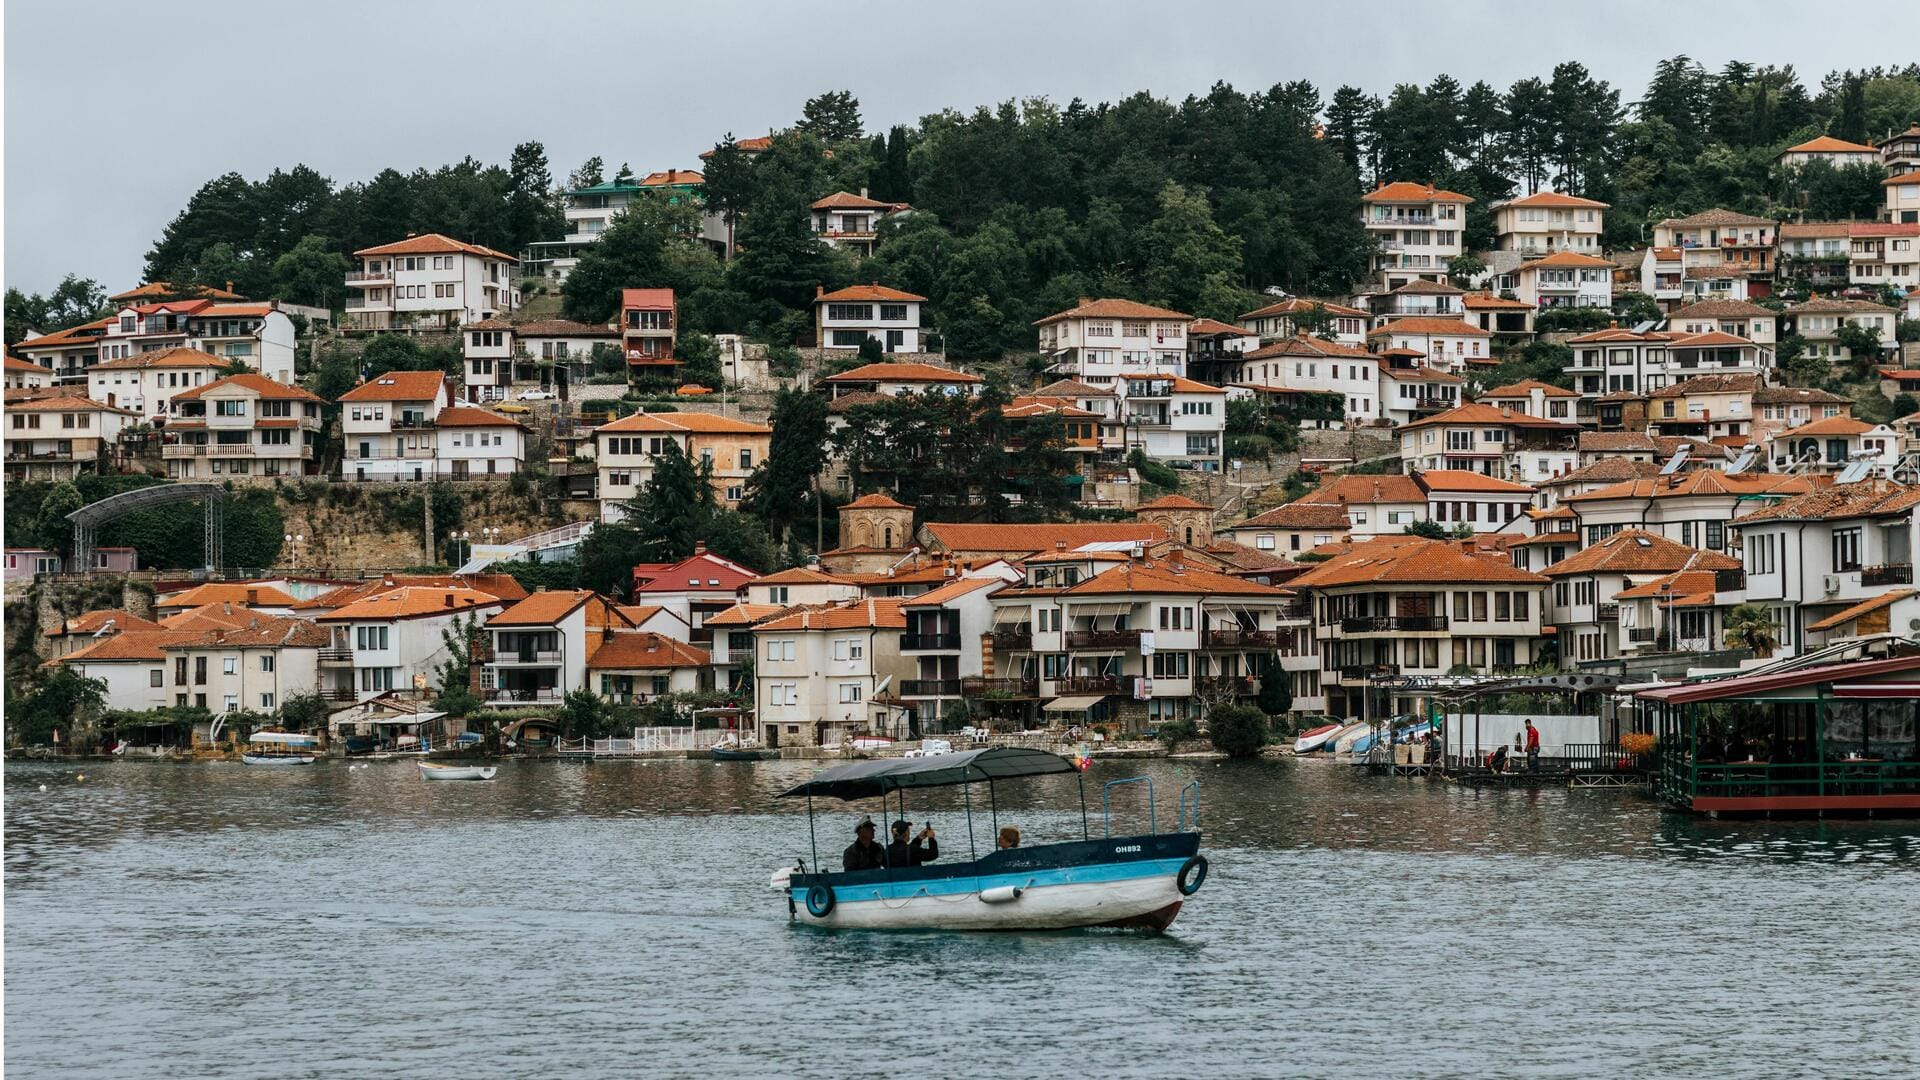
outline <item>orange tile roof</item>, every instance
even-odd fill
[[[66,620],[45,632],[48,637],[90,635],[110,626],[116,632],[139,631],[156,631],[164,629],[159,623],[136,616],[123,609],[97,609]]]
[[[60,393],[53,396],[42,396],[11,398],[7,399],[4,406],[7,412],[100,412],[131,416],[137,415],[132,411],[104,404],[74,393]]]
[[[1322,529],[1346,532],[1352,527],[1345,506],[1331,503],[1310,502],[1304,499],[1281,505],[1237,523],[1221,527],[1227,531],[1250,528]]]
[[[672,288],[625,288],[621,290],[623,310],[672,310],[675,306],[675,294]]]
[[[53,370],[7,354],[5,358],[5,370],[9,371],[50,376],[54,374]]]
[[[633,670],[704,667],[711,663],[711,654],[705,649],[681,642],[655,632],[617,632],[607,637],[587,660],[586,667],[595,670]]]
[[[1838,437],[1858,435],[1874,430],[1874,425],[1844,416],[1836,416],[1820,419],[1780,433],[1774,436],[1775,441],[1801,437],[1833,436]]]
[[[142,370],[155,367],[214,368],[225,368],[230,361],[196,349],[178,347],[133,354],[94,365],[91,370]]]
[[[1382,185],[1362,196],[1363,202],[1448,202],[1471,203],[1475,201],[1470,196],[1437,188],[1430,184],[1401,181]]]
[[[674,169],[651,172],[639,181],[638,186],[699,185],[704,184],[704,175],[698,171]]]
[[[1547,397],[1580,397],[1577,392],[1532,379],[1528,379],[1485,391],[1479,396],[1483,399],[1494,398],[1528,398],[1533,390],[1539,390]]]
[[[1387,325],[1374,330],[1368,334],[1368,338],[1381,337],[1396,333],[1482,337],[1492,337],[1491,332],[1460,319],[1437,317],[1409,317],[1395,320]]]
[[[273,303],[216,303],[202,309],[194,314],[204,318],[242,318],[263,317],[278,309]]]
[[[748,626],[791,609],[788,605],[739,603],[704,619],[704,626]]]
[[[1316,489],[1301,497],[1300,502],[1312,503],[1373,505],[1385,503],[1427,503],[1426,493],[1411,476],[1397,474],[1385,475],[1348,475],[1324,479]]]
[[[1670,573],[1681,570],[1707,570],[1736,569],[1741,566],[1740,561],[1718,553],[1692,548],[1643,529],[1630,528],[1603,539],[1544,569],[1542,573],[1549,577],[1594,573]]]
[[[441,409],[434,417],[434,423],[439,427],[518,427],[525,430],[525,426],[512,417],[480,408],[461,406],[450,406]]]
[[[1508,207],[1586,208],[1609,209],[1611,204],[1554,191],[1544,191],[1500,204],[1501,208]]]
[[[925,297],[884,286],[875,282],[864,285],[853,285],[830,292],[817,294],[813,303],[856,301],[925,302]]]
[[[906,505],[882,493],[875,492],[864,495],[844,505],[839,509],[887,508],[892,509],[911,509]]]
[[[160,620],[160,625],[170,630],[194,630],[223,627],[232,628],[245,625],[252,612],[242,604],[211,602],[167,617]]]
[[[935,543],[948,550],[959,552],[1040,552],[1054,550],[1060,542],[1071,550],[1086,544],[1134,541],[1151,543],[1166,539],[1165,534],[1157,525],[1135,522],[1128,523],[994,524],[928,523],[923,527]]]
[[[1874,147],[1851,142],[1824,135],[1785,149],[1781,154],[1802,153],[1844,153],[1879,154]]]
[[[1361,348],[1324,340],[1300,332],[1294,336],[1277,340],[1245,354],[1243,360],[1249,360],[1291,356],[1314,358],[1333,358],[1363,360],[1377,363],[1379,357]]]
[[[237,389],[247,389],[266,400],[303,400],[323,404],[325,400],[300,387],[279,383],[255,373],[244,373],[223,378],[173,395],[174,401],[199,399],[216,390]]]
[[[99,344],[100,332],[105,330],[113,320],[104,318],[95,321],[48,333],[36,338],[23,340],[12,346],[17,350],[34,350],[45,348],[91,346]]]
[[[1586,466],[1544,481],[1542,486],[1556,486],[1582,482],[1613,483],[1642,478],[1657,476],[1661,467],[1653,462],[1616,457],[1598,459]],[[1586,449],[1583,439],[1582,449]]]
[[[757,136],[735,140],[735,149],[752,153],[762,152],[770,148],[772,141],[771,136]],[[703,151],[699,156],[703,159],[710,159],[714,154],[714,150]]]
[[[1515,299],[1510,299],[1483,292],[1466,294],[1462,299],[1463,306],[1470,310],[1480,309],[1491,310],[1534,310],[1534,305]]]
[[[1174,320],[1189,322],[1195,317],[1188,314],[1129,300],[1104,298],[1084,300],[1074,307],[1034,321],[1034,325],[1043,325],[1057,321],[1074,318],[1118,318]]]
[[[1120,377],[1131,382],[1156,381],[1169,381],[1174,392],[1185,393],[1226,394],[1226,389],[1199,382],[1179,375],[1124,373]]]
[[[1657,476],[1633,479],[1584,493],[1564,496],[1562,501],[1571,503],[1604,501],[1610,499],[1639,499],[1700,496],[1718,496],[1733,497],[1763,495],[1792,496],[1812,490],[1824,483],[1808,477],[1771,474],[1742,474],[1729,476],[1719,470],[1703,469],[1676,476]]]
[[[171,282],[155,281],[108,297],[109,301],[119,303],[184,294],[189,294],[216,299],[235,300],[244,299],[238,294],[227,290],[201,285],[187,285],[176,287]]]
[[[1810,631],[1823,631],[1833,629],[1867,614],[1897,602],[1917,595],[1914,589],[1896,589],[1853,605],[1810,624],[1805,628]]]
[[[210,582],[171,596],[157,602],[156,607],[188,609],[207,604],[224,603],[255,606],[291,608],[296,599],[276,586],[238,582]]]
[[[1576,425],[1548,420],[1491,405],[1468,403],[1447,411],[1401,425],[1401,431],[1428,426],[1451,424],[1473,425],[1494,424],[1515,427],[1545,428],[1573,433],[1579,430]]]
[[[465,243],[439,233],[429,233],[400,241],[353,251],[355,257],[398,255],[464,253],[492,259],[497,259],[518,264],[518,260],[512,256],[483,246]]]
[[[358,385],[341,396],[338,401],[432,401],[446,385],[446,375],[439,371],[390,371]]]
[[[498,597],[466,587],[400,586],[346,604],[318,617],[318,621],[381,621],[456,614],[491,606],[504,607],[505,602]]]
[[[1486,549],[1471,541],[1425,540],[1402,542],[1410,538],[1384,538],[1364,544],[1357,544],[1287,582],[1294,589],[1356,585],[1416,583],[1465,583],[1546,585],[1546,578],[1514,567],[1510,559],[1497,550]]]
[[[1064,590],[1062,594],[1070,596],[1091,596],[1141,594],[1158,595],[1164,594],[1201,596],[1216,595],[1277,598],[1286,595],[1281,589],[1244,579],[1162,559],[1151,563],[1131,560],[1101,572]]]
[[[1297,297],[1292,297],[1285,300],[1259,308],[1241,315],[1240,319],[1248,319],[1308,312],[1317,306],[1330,315],[1369,318],[1370,312],[1328,301]]]
[[[68,664],[92,661],[159,661],[165,658],[164,645],[182,636],[179,632],[162,629],[146,630],[142,629],[116,634],[77,650],[58,660]]]
[[[752,580],[752,585],[786,585],[855,584],[851,581],[805,567],[795,567]]]
[[[890,210],[901,204],[885,202],[844,191],[839,191],[811,203],[810,208],[815,210],[852,209]]]
[[[1671,601],[1680,606],[1688,606],[1703,597],[1710,603],[1717,588],[1717,577],[1713,571],[1689,569],[1667,574],[1640,585],[1625,589],[1615,594],[1615,599],[1654,599],[1664,602]]]
[[[1905,513],[1920,502],[1920,486],[1911,487],[1888,480],[1871,479],[1855,483],[1831,486],[1801,494],[1741,516],[1733,524],[1743,526],[1764,521],[1838,520],[1849,518],[1883,516]]]
[[[733,434],[770,435],[772,430],[768,426],[708,413],[693,412],[655,413],[640,412],[628,415],[596,429],[596,434],[611,433]]]
[[[962,577],[906,600],[902,606],[909,607],[938,606],[963,596],[985,589],[997,587],[1006,584],[1002,579],[995,577],[967,578]]]
[[[980,377],[952,369],[919,363],[880,362],[866,365],[821,379],[822,383],[906,382],[975,383],[984,382]]]
[[[1167,494],[1135,508],[1140,511],[1156,509],[1194,509],[1212,511],[1213,507],[1181,494]]]
[[[1524,263],[1517,267],[1517,272],[1540,268],[1614,267],[1612,260],[1578,253],[1563,249],[1545,257]]]
[[[590,590],[554,590],[550,591],[536,591],[488,620],[487,626],[545,626],[555,624],[589,601],[596,599],[598,595]],[[601,604],[611,610],[611,606],[602,599]]]
[[[903,600],[899,598],[872,598],[839,605],[809,606],[756,625],[755,631],[794,631],[871,628],[876,629],[905,629],[906,619],[901,607]]]
[[[248,611],[247,618],[238,626],[215,626],[179,631],[162,646],[168,649],[215,648],[224,647],[275,647],[320,648],[326,646],[330,639],[328,632],[311,621],[293,617],[263,615]]]
[[[1534,489],[1528,485],[1465,470],[1428,470],[1418,474],[1414,479],[1427,490],[1434,491],[1531,494]]]
[[[1199,318],[1189,325],[1188,331],[1189,335],[1197,335],[1216,336],[1220,335],[1235,336],[1251,336],[1253,332],[1235,324],[1231,324],[1208,318]]]

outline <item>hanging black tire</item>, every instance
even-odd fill
[[[817,918],[824,918],[832,912],[836,905],[836,898],[830,886],[816,885],[810,888],[806,895],[806,907],[810,914]]]
[[[1195,855],[1187,860],[1180,869],[1176,881],[1179,892],[1184,896],[1193,896],[1205,881],[1209,865],[1205,856]]]

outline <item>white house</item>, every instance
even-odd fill
[[[1855,607],[1886,597],[1912,598],[1913,507],[1920,502],[1920,489],[1875,478],[1861,482],[1830,486],[1745,512],[1733,521],[1746,573],[1746,601],[1767,607],[1778,630],[1780,646],[1792,652],[1802,652],[1818,638],[1865,613]],[[1882,623],[1877,629],[1909,634],[1909,622]]]
[[[926,298],[914,294],[875,284],[850,286],[828,293],[817,287],[814,303],[817,343],[823,349],[838,350],[857,349],[868,339],[876,340],[888,353],[916,353],[922,351],[921,307]]]
[[[260,375],[249,373],[231,376],[174,394],[161,452],[171,478],[200,480],[239,477],[302,476],[315,471],[323,399],[302,388],[279,383]]]
[[[1095,386],[1112,387],[1115,379],[1124,374],[1183,375],[1187,347],[1186,328],[1194,320],[1191,315],[1128,300],[1082,298],[1076,306],[1038,320],[1039,349],[1053,359],[1048,371]]]
[[[1175,375],[1125,374],[1116,385],[1120,398],[1122,424],[1128,448],[1141,447],[1149,458],[1165,462],[1188,462],[1200,471],[1218,471],[1221,467],[1227,391]]]
[[[1920,168],[1890,177],[1882,182],[1885,189],[1885,206],[1883,215],[1888,222],[1903,224],[1920,223]]]
[[[481,624],[507,607],[506,601],[482,591],[459,585],[437,586],[398,585],[343,605],[317,617],[315,621],[329,632],[326,646],[319,654],[322,695],[333,701],[364,700],[392,690],[414,688],[417,676],[438,689],[442,668],[453,656],[446,645],[450,631],[458,642],[460,629]]]
[[[1495,249],[1533,255],[1545,255],[1564,250],[1598,256],[1601,252],[1601,236],[1604,230],[1604,215],[1610,204],[1554,191],[1545,191],[1494,204]]]
[[[1473,198],[1426,184],[1402,181],[1383,184],[1362,196],[1362,222],[1378,249],[1373,258],[1372,272],[1380,291],[1390,291],[1415,280],[1445,282],[1451,261],[1463,254],[1462,239],[1467,207]]]
[[[1570,250],[1564,250],[1521,264],[1514,272],[1515,282],[1513,291],[1516,298],[1543,310],[1555,307],[1611,308],[1613,298],[1613,272],[1616,266],[1611,260]]]
[[[1775,472],[1795,471],[1838,474],[1853,464],[1862,463],[1872,466],[1875,475],[1885,476],[1901,459],[1902,440],[1897,432],[1886,424],[1872,424],[1845,416],[1832,416],[1779,432],[1764,443],[1766,457]]]
[[[362,481],[433,479],[436,473],[437,440],[434,422],[440,411],[451,403],[445,375],[438,371],[390,371],[355,387],[340,398],[344,449],[340,469],[341,478]]]
[[[1274,341],[1219,365],[1216,376],[1229,385],[1339,395],[1346,418],[1357,423],[1369,423],[1384,416],[1379,357],[1363,349],[1302,334]]]
[[[4,384],[6,389],[42,390],[52,386],[55,376],[54,370],[8,355],[4,359],[5,363]]]
[[[106,708],[142,711],[167,706],[201,707],[216,713],[246,710],[271,714],[291,697],[317,691],[317,656],[327,637],[314,623],[300,619],[266,615],[242,609],[223,625],[174,630],[128,630],[66,655],[61,661],[83,677],[100,679],[107,684]]]
[[[1817,160],[1825,162],[1837,168],[1864,166],[1879,170],[1882,166],[1880,151],[1874,147],[1823,135],[1787,148],[1775,158],[1779,165],[1789,167],[1801,166]]]
[[[1491,332],[1460,318],[1428,317],[1409,317],[1396,319],[1368,334],[1369,343],[1376,349],[1407,349],[1421,354],[1427,367],[1458,374],[1468,363],[1491,360]]]
[[[881,221],[908,213],[912,210],[908,204],[875,200],[868,197],[864,188],[858,195],[841,190],[810,204],[812,229],[824,244],[863,256],[871,256],[878,244],[878,229]]]
[[[1891,308],[1868,301],[1816,296],[1804,302],[1789,306],[1785,312],[1788,330],[1804,339],[1806,356],[1827,358],[1837,365],[1851,361],[1851,350],[1839,341],[1840,327],[1851,325],[1878,332],[1878,340],[1884,348],[1893,346],[1899,313]]]
[[[485,629],[489,638],[481,674],[482,699],[490,706],[508,708],[529,703],[556,703],[576,689],[590,688],[587,661],[605,642],[610,634],[635,631],[631,622],[609,599],[589,590],[541,590],[489,618]]]
[[[762,745],[840,745],[853,735],[866,732],[908,736],[905,710],[881,700],[915,669],[901,654],[898,640],[908,624],[898,599],[868,599],[822,609],[806,608],[759,623],[752,628],[756,643],[755,710]]]
[[[1329,336],[1335,342],[1354,347],[1363,346],[1371,320],[1370,312],[1325,300],[1291,297],[1243,314],[1239,318],[1240,325],[1256,335],[1264,342],[1293,337],[1300,333]]]
[[[135,413],[75,395],[62,394],[6,401],[4,408],[4,457],[7,479],[17,482],[70,480],[83,471],[93,471],[111,457],[122,429],[140,419]]]
[[[483,409],[461,406],[441,408],[434,418],[434,474],[437,478],[453,480],[504,479],[524,470],[529,430],[511,417]]]
[[[637,496],[652,476],[654,461],[671,442],[698,468],[704,461],[711,469],[716,498],[727,506],[736,506],[744,494],[745,482],[770,451],[772,429],[768,426],[709,413],[681,412],[673,413],[635,413],[596,428],[594,438],[601,520],[613,523],[625,519],[627,503]]]
[[[279,383],[291,385],[295,379],[296,327],[278,301],[224,303],[207,297],[131,304],[122,307],[107,321],[98,340],[98,361],[104,363],[136,357],[141,354],[190,349],[217,356],[223,364],[241,364]]]
[[[130,410],[148,419],[164,417],[171,413],[171,399],[180,392],[211,383],[222,377],[228,364],[219,358],[196,349],[179,347],[133,354],[98,363],[87,370],[87,394],[94,400]]]
[[[355,251],[360,267],[346,275],[346,287],[359,292],[348,297],[343,325],[350,330],[452,329],[510,312],[518,306],[518,293],[513,278],[519,262],[511,255],[434,233]]]

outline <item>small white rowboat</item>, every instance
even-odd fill
[[[424,779],[431,780],[462,780],[485,781],[493,779],[497,771],[496,767],[442,765],[419,761],[417,764]]]

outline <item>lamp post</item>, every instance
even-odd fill
[[[296,549],[304,543],[304,534],[284,534],[284,541],[288,551],[290,567],[298,568]]]
[[[460,556],[460,547],[464,543],[470,556],[472,531],[464,530],[453,534],[453,538],[456,542],[456,557]],[[463,566],[467,559],[459,559],[458,563]]]

